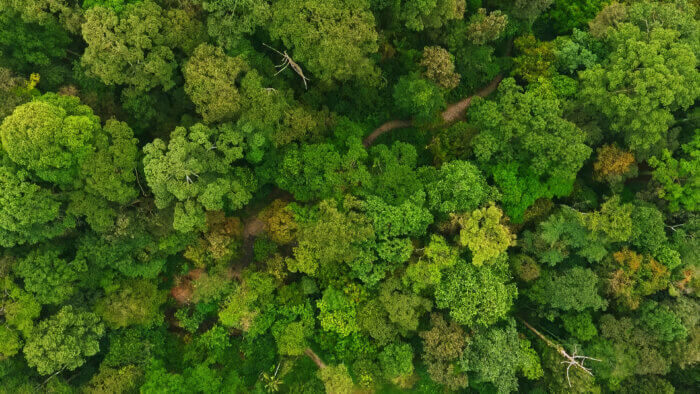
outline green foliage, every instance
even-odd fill
[[[319,204],[319,215],[318,219],[301,227],[298,234],[298,246],[294,247],[294,259],[287,260],[287,266],[291,272],[302,272],[315,277],[318,268],[341,262],[349,263],[360,256],[362,250],[359,245],[362,241],[373,238],[373,230],[366,217],[360,213],[351,211],[347,213],[341,212],[333,201],[327,200]]]
[[[560,311],[575,311],[579,312],[589,309],[593,311],[607,308],[607,301],[600,296],[598,292],[599,277],[590,269],[575,267],[559,272],[545,271],[526,294],[531,301],[543,307]]]
[[[445,89],[454,89],[459,83],[460,79],[460,75],[454,72],[455,66],[453,62],[453,56],[446,50],[438,46],[424,48],[420,64],[424,69],[422,75],[428,80]]]
[[[688,393],[697,391],[700,345],[698,177],[700,71],[700,25],[694,0],[314,0],[0,0],[0,393],[338,393],[375,392]]]
[[[495,326],[479,330],[473,340],[469,342],[463,355],[460,364],[463,370],[469,372],[473,383],[479,383],[488,382],[495,386],[498,393],[509,393],[517,390],[518,386],[516,374],[521,371],[527,371],[528,379],[536,379],[543,375],[539,363],[539,357],[535,354],[531,354],[535,359],[531,359],[527,356],[532,351],[527,340],[518,338],[514,320],[510,320],[504,328]]]
[[[115,11],[118,13],[121,12],[126,4],[135,3],[142,0],[82,0],[82,6],[84,9],[88,9],[92,7],[99,6],[113,9]]]
[[[423,167],[421,174],[424,181],[428,200],[428,206],[431,210],[443,214],[454,212],[472,211],[488,201],[498,197],[497,193],[492,187],[488,185],[482,172],[473,164],[467,161],[456,160],[444,164],[438,169],[430,167]]]
[[[700,77],[696,71],[697,59],[692,46],[680,39],[680,32],[653,24],[645,30],[630,23],[624,23],[608,33],[607,41],[612,50],[605,62],[581,73],[582,86],[581,91],[582,98],[597,111],[604,114],[612,131],[621,135],[628,147],[633,151],[646,156],[655,149],[660,142],[664,141],[670,127],[673,123],[673,112],[688,108],[700,94]]]
[[[196,124],[188,128],[178,126],[171,134],[168,144],[158,138],[144,148],[144,169],[146,180],[153,191],[156,206],[162,209],[175,204],[175,230],[185,232],[204,228],[204,210],[210,211],[228,209],[234,210],[243,207],[250,199],[258,183],[246,166],[232,166],[244,157],[246,146],[244,133],[231,124],[209,127],[202,124]]]
[[[48,94],[36,100],[18,107],[5,119],[0,127],[0,135],[3,147],[8,156],[13,162],[25,167],[41,179],[62,186],[69,186],[76,178],[80,167],[94,150],[94,139],[100,128],[99,118],[93,115],[92,110],[73,97]]]
[[[543,16],[543,22],[557,34],[566,34],[577,28],[581,29],[587,26],[587,22],[595,17],[598,13],[606,4],[608,0],[554,0],[552,5]]]
[[[487,14],[485,8],[480,8],[477,13],[471,16],[467,32],[468,37],[475,45],[482,45],[490,41],[496,40],[503,34],[508,22],[508,16],[497,10]]]
[[[70,229],[76,226],[76,219],[71,215],[64,215],[61,209],[65,206],[58,194],[43,188],[31,181],[31,175],[25,170],[19,169],[7,160],[3,160],[0,170],[0,244],[4,247],[10,247],[27,243],[32,244],[61,235]],[[3,159],[2,153],[0,150],[0,159]]]
[[[586,312],[572,313],[568,313],[561,316],[564,328],[575,338],[584,342],[596,337],[598,333],[591,316],[590,312],[584,311]]]
[[[466,387],[468,383],[468,377],[455,362],[461,358],[464,351],[467,338],[463,329],[453,321],[448,324],[440,314],[435,313],[431,315],[431,329],[419,333],[422,339],[423,349],[423,359],[427,366],[427,370],[432,380],[447,387],[452,390],[458,390]]]
[[[443,280],[436,286],[435,295],[436,305],[441,308],[449,308],[451,317],[460,324],[469,326],[478,325],[486,326],[494,324],[505,316],[511,308],[518,293],[516,285],[508,282],[510,278],[503,261],[490,265],[478,267],[461,260],[455,265],[444,272]]]
[[[269,21],[270,15],[270,5],[268,1],[252,0],[221,1],[201,0],[192,0],[197,4],[201,4],[202,8],[207,12],[207,26],[209,35],[215,38],[219,44],[225,47],[233,47],[243,34],[249,34],[254,32],[258,27],[263,26]]]
[[[393,343],[386,346],[381,352],[378,357],[385,379],[392,380],[403,377],[407,377],[412,374],[414,369],[412,360],[413,356],[413,350],[409,344],[403,343]]]
[[[85,12],[85,22],[82,26],[82,37],[88,45],[81,59],[82,65],[86,68],[88,75],[99,79],[107,85],[129,85],[140,91],[146,91],[159,86],[166,91],[175,86],[174,75],[178,65],[175,56],[175,50],[191,51],[197,44],[201,36],[202,25],[183,9],[171,9],[165,10],[151,0],[128,4],[118,14],[115,9],[96,5]]]
[[[294,61],[306,67],[310,73],[322,82],[343,81],[353,78],[357,78],[370,83],[376,76],[375,66],[369,56],[377,51],[377,35],[374,18],[368,8],[369,4],[366,0],[332,0],[320,2],[316,0],[282,0],[273,3],[270,10],[272,16],[269,25],[269,33],[272,38],[281,40]]]
[[[240,74],[246,72],[248,68],[247,64],[239,57],[228,57],[220,48],[205,44],[201,44],[194,51],[192,55],[182,69],[185,80],[184,89],[195,105],[205,122],[210,123],[230,119],[240,111],[242,98],[237,85]]]
[[[326,391],[326,392],[331,393],[348,394],[352,392],[353,386],[353,381],[349,374],[347,367],[343,364],[331,366],[321,369],[317,372],[318,377],[323,381]]]
[[[693,211],[697,209],[700,181],[698,175],[700,171],[700,139],[700,131],[696,129],[691,141],[681,146],[681,155],[679,159],[674,158],[669,150],[664,149],[659,157],[655,156],[649,159],[649,163],[654,169],[652,176],[661,186],[658,190],[658,196],[669,201],[669,210],[676,211],[681,207],[689,211]]]
[[[438,86],[416,74],[410,75],[401,77],[396,85],[394,86],[393,95],[395,106],[400,116],[413,118],[414,122],[419,125],[428,125],[440,122],[439,113],[445,108],[446,104],[443,93]]]
[[[553,93],[543,85],[523,92],[512,79],[506,79],[500,84],[498,96],[495,102],[476,99],[468,112],[468,120],[481,131],[474,139],[474,152],[480,164],[490,169],[496,183],[503,193],[504,210],[518,223],[524,210],[539,197],[563,196],[569,193],[574,177],[592,151],[584,142],[584,134],[572,123],[562,118],[562,109],[559,101]],[[522,196],[512,195],[514,191],[522,193]]]
[[[492,204],[488,207],[478,209],[466,214],[458,216],[453,216],[460,228],[458,239],[458,243],[462,246],[468,247],[472,255],[471,263],[479,267],[485,263],[492,263],[498,260],[509,247],[515,245],[515,235],[511,234],[508,228],[502,224],[502,211]]]
[[[107,293],[103,299],[96,305],[96,313],[111,327],[120,328],[136,324],[144,325],[148,325],[156,323],[163,317],[159,315],[159,307],[165,300],[164,296],[153,283],[143,280],[128,283]]]
[[[75,309],[71,306],[64,306],[57,313],[39,322],[26,341],[24,352],[28,365],[36,368],[40,374],[47,375],[64,370],[72,371],[85,363],[85,358],[97,354],[99,350],[99,339],[104,335],[105,329],[95,314]]]
[[[419,293],[440,283],[442,279],[442,271],[447,268],[451,267],[457,263],[459,254],[457,248],[451,246],[446,243],[445,239],[437,235],[432,235],[428,244],[423,250],[423,254],[418,260],[407,267],[403,278],[404,284],[409,284],[415,293]]]
[[[356,319],[356,307],[353,301],[341,291],[337,290],[332,287],[328,287],[324,292],[322,297],[317,304],[319,311],[318,317],[321,327],[325,330],[337,333],[340,337],[345,337],[358,330]]]
[[[434,0],[404,1],[398,0],[391,3],[392,11],[400,21],[404,22],[408,29],[416,31],[422,31],[427,28],[439,28],[448,23],[450,20],[461,19],[465,11],[465,0]]]
[[[58,23],[51,21],[44,24],[27,23],[21,20],[19,15],[8,9],[3,9],[0,13],[0,53],[3,57],[0,61],[0,66],[8,67],[18,72],[27,73],[41,71],[47,81],[61,76],[51,76],[56,70],[52,70],[56,61],[66,56],[66,49],[71,41],[67,33]]]
[[[286,151],[278,169],[279,173],[275,181],[279,187],[292,193],[297,200],[304,201],[334,197],[338,197],[342,190],[355,187],[359,184],[369,180],[369,175],[361,162],[368,154],[357,140],[352,142],[347,152],[342,154],[329,144],[306,144],[300,147],[293,145]]]
[[[76,290],[75,284],[79,274],[87,269],[84,261],[77,260],[70,262],[61,257],[63,250],[55,246],[48,246],[41,248],[36,248],[30,252],[13,267],[16,274],[24,280],[24,288],[34,294],[37,301],[43,304],[60,304],[72,295]]]

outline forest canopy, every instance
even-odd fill
[[[0,393],[484,393],[695,393],[700,385],[700,112],[700,3],[696,0],[0,0]]]

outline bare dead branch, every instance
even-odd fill
[[[286,51],[282,52],[272,47],[265,43],[263,45],[272,50],[278,54],[283,57],[283,62],[279,65],[274,66],[280,69],[273,75],[277,75],[283,71],[288,67],[290,67],[301,77],[305,87],[305,89],[308,89],[307,82],[309,79],[305,76],[301,67],[288,55]]]
[[[584,366],[585,360],[602,361],[602,360],[591,357],[578,355],[576,346],[572,355],[570,355],[562,345],[557,344],[542,334],[525,320],[519,317],[517,318],[531,331],[542,340],[550,347],[556,350],[566,360],[561,362],[563,364],[567,364],[566,373],[567,380],[570,388],[573,385],[571,385],[569,373],[572,366],[576,367],[591,376],[594,376],[590,369],[590,368]]]

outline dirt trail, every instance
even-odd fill
[[[310,348],[306,348],[304,352],[319,368],[319,369],[323,369],[327,367],[327,366],[314,351]]]
[[[443,126],[446,126],[458,120],[465,120],[466,110],[470,105],[473,97],[486,97],[495,91],[503,78],[503,74],[498,74],[490,83],[471,96],[449,105],[446,110],[442,112],[441,116],[444,122]],[[363,140],[363,145],[368,148],[377,138],[386,133],[396,129],[409,127],[413,125],[412,121],[408,120],[391,120],[379,126]]]

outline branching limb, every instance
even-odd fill
[[[572,366],[576,367],[591,376],[594,376],[590,368],[584,366],[585,359],[601,362],[602,360],[591,357],[578,355],[576,347],[572,355],[570,355],[563,346],[555,343],[541,333],[526,321],[519,317],[517,318],[531,331],[542,340],[550,347],[556,350],[566,360],[561,362],[563,364],[567,364],[566,375],[569,386],[571,387],[571,385],[569,373]]]
[[[288,55],[286,51],[282,52],[272,47],[265,43],[263,43],[264,46],[272,50],[278,54],[283,57],[283,62],[279,65],[274,66],[279,69],[275,75],[277,75],[283,71],[289,66],[301,77],[305,87],[305,89],[308,89],[307,82],[309,79],[305,76],[301,67]]]

